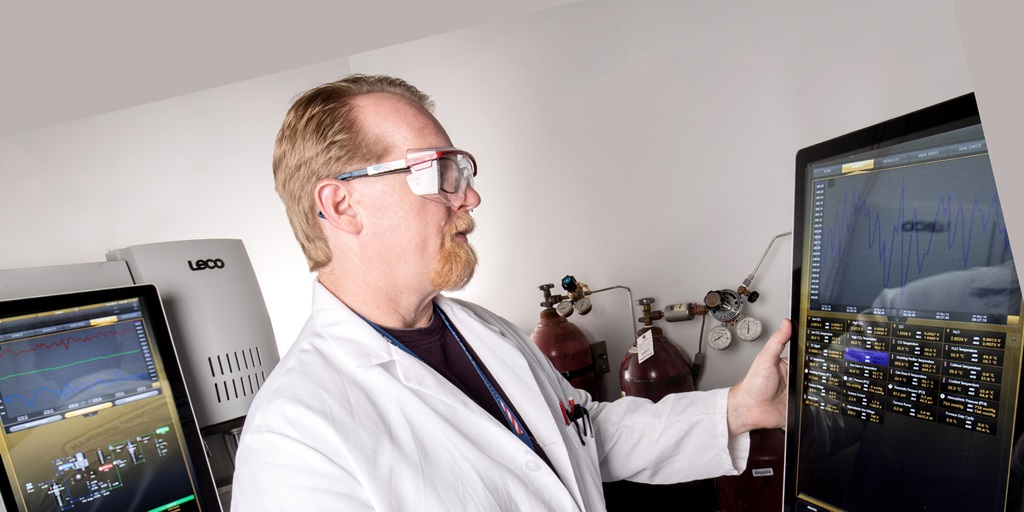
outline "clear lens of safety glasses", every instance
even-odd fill
[[[475,161],[469,153],[451,148],[425,150],[410,150],[406,161],[420,161],[410,166],[411,173],[407,178],[412,191],[420,196],[451,207],[458,207],[465,203],[467,189],[472,186],[476,172]]]
[[[473,185],[475,167],[471,158],[461,154],[441,157],[437,162],[439,167],[439,179],[438,192],[441,197],[448,197],[447,203],[460,204],[464,202],[467,188]]]

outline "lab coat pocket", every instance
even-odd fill
[[[591,424],[588,416],[571,422],[565,427],[570,453],[570,458],[574,459],[576,465],[586,466],[594,479],[600,481],[599,463],[596,440],[592,424]]]

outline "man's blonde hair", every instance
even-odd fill
[[[371,76],[356,74],[309,90],[297,98],[287,113],[276,140],[273,161],[275,188],[282,200],[295,235],[306,257],[310,270],[316,270],[331,262],[332,254],[319,223],[317,204],[314,197],[315,185],[320,181],[354,169],[378,163],[388,149],[381,141],[368,136],[354,110],[352,100],[361,95],[373,93],[390,93],[410,99],[429,111],[433,111],[433,101],[425,94],[404,80],[382,75]]]

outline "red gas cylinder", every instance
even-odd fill
[[[663,335],[659,327],[641,328],[637,333],[638,337],[650,328],[654,339],[654,354],[642,363],[639,360],[636,341],[623,358],[620,368],[620,380],[623,396],[632,396],[645,397],[656,402],[668,394],[673,393],[693,391],[695,387],[693,382],[691,364],[688,358]]]
[[[785,433],[784,429],[769,429],[750,431],[750,448],[746,470],[738,476],[723,476],[717,478],[719,508],[720,512],[738,512],[768,510],[780,510],[783,502]]]
[[[579,327],[558,315],[554,308],[546,308],[541,311],[539,323],[531,335],[531,339],[548,358],[559,372],[576,388],[587,391],[594,399],[599,399],[599,388],[589,341]]]

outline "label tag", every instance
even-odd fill
[[[752,469],[752,476],[756,477],[760,477],[773,476],[774,473],[772,467],[766,468],[760,468]]]
[[[653,335],[651,330],[648,330],[641,335],[637,340],[638,358],[640,363],[643,363],[645,360],[654,355],[653,340]]]

